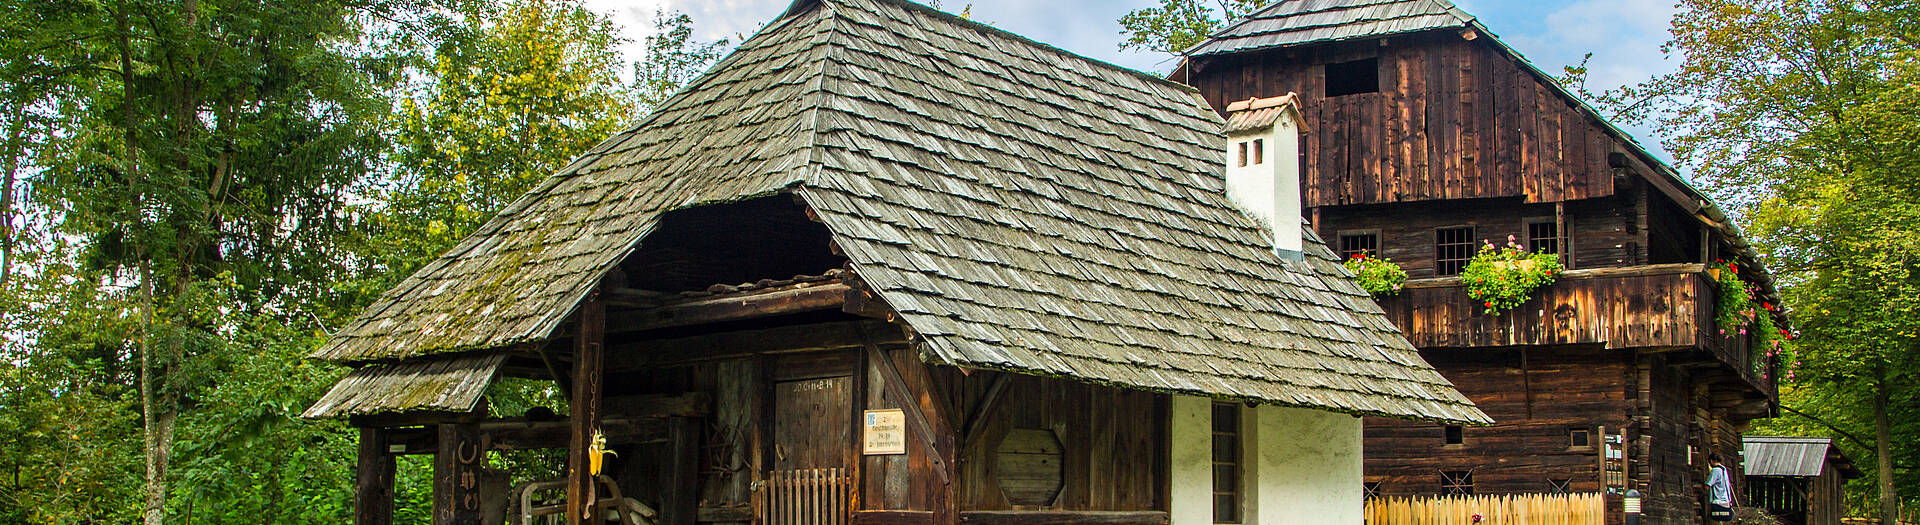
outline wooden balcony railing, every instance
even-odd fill
[[[1468,297],[1458,277],[1409,280],[1401,293],[1379,300],[1388,317],[1420,348],[1447,348],[1602,344],[1605,348],[1663,350],[1705,350],[1740,373],[1750,384],[1772,396],[1770,372],[1749,349],[1746,337],[1720,335],[1714,321],[1716,285],[1706,277],[1701,264],[1665,264],[1626,267],[1567,270],[1520,307],[1498,315],[1486,315],[1482,304]]]

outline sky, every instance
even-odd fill
[[[1505,42],[1549,74],[1560,74],[1562,66],[1577,64],[1586,53],[1594,53],[1589,65],[1589,88],[1596,91],[1637,82],[1672,69],[1676,65],[1659,50],[1669,36],[1668,27],[1675,10],[1672,0],[1453,0],[1462,9],[1475,16]],[[941,0],[934,5],[954,13],[970,6],[972,19],[1086,56],[1148,72],[1165,73],[1176,64],[1168,55],[1141,51],[1123,52],[1117,48],[1122,38],[1117,20],[1128,11],[1157,5],[1159,0]],[[651,28],[652,13],[660,9],[685,12],[693,18],[697,38],[704,41],[745,36],[786,9],[791,0],[585,0],[589,7],[607,14],[625,29],[627,37],[637,43]],[[1671,160],[1647,129],[1631,126],[1626,129],[1663,159]]]

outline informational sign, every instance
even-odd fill
[[[884,409],[864,411],[862,448],[864,455],[897,455],[906,453],[906,433],[904,412],[900,409]]]

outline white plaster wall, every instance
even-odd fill
[[[1261,406],[1243,413],[1253,416],[1245,424],[1251,431],[1254,465],[1249,471],[1249,523],[1265,525],[1361,525],[1364,520],[1362,419],[1345,414],[1297,408]]]
[[[1362,420],[1349,415],[1306,409],[1263,406],[1254,409],[1242,408],[1243,463],[1244,516],[1246,525],[1361,525],[1363,521]],[[1211,399],[1175,395],[1171,415],[1171,525],[1212,525],[1211,430]]]
[[[1212,524],[1211,464],[1211,399],[1189,396],[1172,396],[1169,436],[1171,443],[1170,525],[1208,525]]]
[[[1297,252],[1303,249],[1303,232],[1301,227],[1302,205],[1300,192],[1299,153],[1300,131],[1297,112],[1289,110],[1268,130],[1233,134],[1228,138],[1226,146],[1227,166],[1225,188],[1231,202],[1268,227],[1274,247],[1279,250]],[[1263,163],[1252,164],[1253,155],[1250,148],[1248,166],[1238,165],[1240,144],[1245,143],[1251,148],[1255,139],[1261,139]]]

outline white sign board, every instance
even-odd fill
[[[884,409],[864,411],[862,448],[865,455],[897,455],[906,453],[905,415],[901,409]]]

